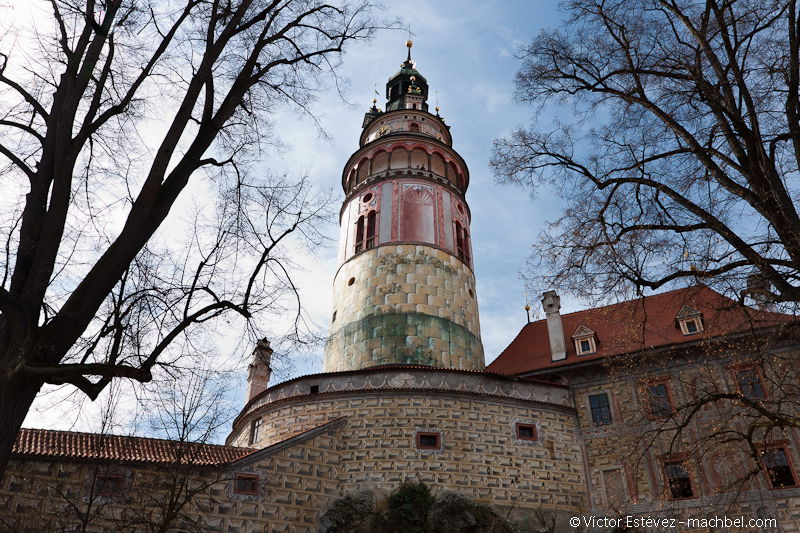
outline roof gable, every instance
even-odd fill
[[[595,335],[595,332],[593,330],[582,324],[577,328],[572,336],[573,340],[575,338]]]
[[[702,315],[702,313],[696,309],[688,305],[684,305],[677,314],[675,318],[679,320],[679,319],[696,317]]]

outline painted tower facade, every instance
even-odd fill
[[[470,237],[470,213],[465,196],[470,177],[466,163],[453,148],[451,134],[441,115],[428,113],[428,84],[411,59],[411,41],[407,42],[408,58],[386,84],[386,112],[374,106],[366,113],[358,148],[344,166],[342,181],[345,198],[340,214],[339,266],[335,275],[331,335],[326,348],[324,370],[330,372],[359,369],[384,364],[414,364],[466,369],[483,369],[485,365],[480,333]]]

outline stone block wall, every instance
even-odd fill
[[[331,427],[312,436],[272,450],[265,450],[231,464],[215,467],[154,464],[106,463],[44,458],[17,458],[12,461],[0,488],[0,531],[18,533],[51,533],[80,530],[80,524],[86,524],[86,530],[99,533],[132,533],[157,531],[172,501],[180,502],[180,507],[172,506],[174,517],[169,523],[168,531],[250,533],[307,533],[316,531],[318,515],[342,492],[338,483],[340,427]],[[93,488],[99,475],[114,474],[122,478],[119,490],[112,495],[100,495]],[[258,476],[258,494],[242,494],[234,492],[234,479],[237,473]],[[181,496],[174,498],[176,490]]]
[[[344,263],[337,273],[334,283],[334,318],[331,336],[326,347],[325,372],[348,370],[389,363],[421,364],[469,369],[484,369],[484,360],[480,334],[474,276],[469,267],[449,253],[425,245],[402,244],[381,246],[367,251]]]
[[[338,485],[341,495],[367,489],[387,494],[405,481],[423,481],[436,490],[453,490],[469,498],[501,507],[523,509],[577,510],[587,505],[584,471],[574,416],[571,409],[533,402],[470,394],[377,390],[339,397],[324,394],[296,398],[266,406],[238,422],[240,429],[231,442],[239,445],[245,441],[250,418],[262,417],[262,440],[252,445],[265,448],[291,434],[341,416],[346,417],[342,428],[338,459]],[[439,450],[417,449],[416,432],[440,433],[442,446]],[[536,426],[537,440],[520,440],[516,433],[516,423],[532,424]]]

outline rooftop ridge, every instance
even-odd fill
[[[791,317],[792,315],[770,311],[763,310],[753,307],[740,304],[735,300],[705,285],[695,285],[652,294],[640,297],[602,305],[595,307],[591,307],[565,313],[561,313],[562,318],[569,317],[590,312],[595,312],[637,302],[652,301],[653,298],[663,297],[680,292],[698,292],[709,291],[730,303],[732,307],[744,309],[757,313],[773,316]],[[544,319],[540,319],[528,323],[523,326],[523,330],[528,325],[547,321]]]

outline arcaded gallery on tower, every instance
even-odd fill
[[[147,438],[23,429],[0,493],[2,523],[26,525],[21,528],[61,531],[75,526],[78,511],[97,501],[92,531],[119,531],[166,500],[171,486],[163,481],[181,476],[196,490],[169,531],[192,531],[191,524],[208,531],[317,532],[320,518],[341,497],[368,492],[378,501],[406,482],[422,482],[438,493],[450,492],[491,507],[517,524],[557,523],[555,531],[585,531],[567,526],[568,517],[593,514],[613,517],[620,513],[691,514],[725,501],[744,514],[775,516],[784,532],[800,531],[800,480],[792,465],[800,463],[797,433],[788,431],[776,441],[762,477],[756,476],[734,502],[721,487],[730,473],[717,458],[671,454],[656,441],[637,465],[624,452],[638,411],[652,425],[686,393],[684,377],[705,372],[690,354],[724,341],[773,335],[791,317],[741,306],[702,285],[628,302],[561,315],[558,295],[550,291],[542,297],[547,319],[528,323],[519,333],[509,325],[510,346],[486,369],[481,337],[470,233],[469,171],[439,110],[429,111],[429,84],[412,61],[409,41],[408,57],[387,83],[385,111],[374,105],[365,114],[358,146],[343,167],[338,266],[333,282],[334,305],[322,372],[269,386],[271,350],[267,342],[258,343],[250,366],[248,396],[224,445],[192,444]],[[675,361],[668,369],[643,362],[636,374],[618,380],[604,368],[607,357],[659,353],[659,361]],[[724,355],[719,368],[753,369],[726,373],[729,387],[768,381],[767,370]],[[798,347],[777,344],[775,354],[796,357]]]

